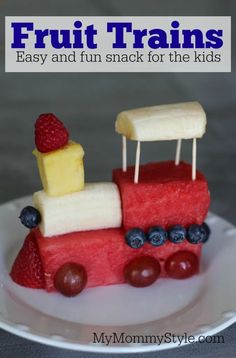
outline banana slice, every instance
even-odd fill
[[[33,196],[33,202],[35,207],[40,211],[42,218],[40,229],[43,235],[47,237],[63,234],[76,231],[80,231],[93,230],[107,228],[116,228],[121,226],[122,218],[121,203],[119,190],[115,183],[90,183],[85,185],[84,190],[74,193],[58,197],[52,197],[47,195],[45,191],[36,192]]]
[[[116,122],[116,131],[131,140],[145,141],[169,140],[198,138],[202,137],[205,132],[206,122],[206,115],[200,103],[196,102],[188,102],[182,103],[164,105],[148,107],[125,111],[118,114]]]

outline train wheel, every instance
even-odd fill
[[[85,269],[82,265],[71,262],[68,262],[59,268],[55,275],[54,280],[54,285],[57,291],[58,291],[65,296],[71,297],[77,295],[83,290],[86,285],[87,281],[87,274]]]
[[[149,286],[155,282],[159,276],[161,271],[161,267],[158,261],[154,258],[150,256],[139,256],[141,257],[137,257],[132,260],[125,266],[124,270],[124,274],[126,282],[132,286],[139,287],[144,287]]]
[[[166,260],[165,265],[165,269],[169,277],[177,279],[185,279],[190,277],[198,273],[199,269],[199,261],[197,256],[191,252],[189,251],[178,251],[172,255]]]

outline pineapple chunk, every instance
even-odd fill
[[[46,193],[50,196],[60,196],[68,194],[74,192],[78,192],[84,188],[84,171],[83,160],[84,152],[82,146],[70,140],[67,145],[60,149],[47,153],[41,153],[36,149],[32,152],[36,156],[40,175],[43,187]]]

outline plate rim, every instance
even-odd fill
[[[166,350],[170,349],[179,348],[192,344],[189,342],[185,342],[180,345],[176,342],[157,344],[152,344],[132,345],[123,347],[109,346],[104,345],[100,346],[95,344],[93,345],[85,345],[78,343],[72,343],[64,341],[64,340],[48,338],[42,335],[25,331],[19,328],[14,327],[14,324],[7,323],[0,320],[0,328],[6,331],[19,337],[24,338],[31,341],[53,347],[58,348],[76,351],[80,351],[94,353],[116,353],[120,354],[127,353],[143,353]],[[215,327],[210,330],[203,331],[197,335],[193,334],[188,334],[194,336],[194,343],[196,343],[200,336],[212,336],[222,331],[230,326],[236,322],[236,315],[231,317],[224,321],[219,325]]]
[[[47,337],[28,326],[27,330],[21,325],[8,320],[0,314],[0,328],[10,333],[25,339],[35,342],[58,348],[79,351],[95,353],[142,353],[178,348],[191,344],[190,342],[182,342],[180,346],[178,342],[174,342],[157,344],[131,344],[128,346],[111,346],[103,344],[85,344],[66,341],[64,337],[56,336],[51,336]],[[200,331],[202,332],[196,331],[187,335],[194,335],[194,342],[197,342],[200,336],[211,336],[222,331],[236,322],[236,302],[235,305],[235,309],[232,310],[232,315],[226,316],[224,315],[219,324],[216,321],[214,327],[205,327],[207,328]],[[10,205],[15,205],[16,207],[23,201],[27,201],[31,202],[32,196],[28,195],[11,200],[10,200],[0,204],[1,209]],[[208,214],[210,217],[214,217],[223,220],[235,228],[235,225],[222,217],[210,211]],[[0,301],[2,296],[0,292]]]

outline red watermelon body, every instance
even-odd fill
[[[39,230],[37,229],[32,231],[30,237],[32,242],[36,243],[39,257],[35,257],[36,262],[41,261],[40,267],[42,267],[44,279],[42,281],[44,285],[37,288],[45,288],[48,292],[55,291],[54,282],[54,277],[58,269],[66,263],[71,262],[83,265],[86,269],[88,278],[87,287],[104,286],[108,285],[125,283],[123,271],[125,266],[129,261],[138,256],[148,255],[157,258],[162,268],[160,277],[166,277],[167,275],[165,271],[164,264],[167,258],[172,254],[178,251],[185,250],[193,252],[200,260],[201,248],[202,244],[194,245],[187,242],[187,240],[180,244],[174,244],[168,241],[165,245],[158,247],[154,247],[146,242],[142,248],[136,249],[130,248],[125,242],[124,236],[125,232],[121,229],[110,229],[80,232],[76,232],[48,238],[42,236]],[[20,276],[13,264],[11,275],[14,281],[17,276],[17,283],[24,286],[27,286],[24,281],[24,276]],[[32,282],[28,287],[35,288],[32,277],[30,282],[27,276],[27,283]],[[16,263],[21,261],[21,253],[25,250],[21,250],[17,257]],[[27,261],[30,268],[35,263],[31,261]],[[29,237],[24,245],[28,245]],[[22,260],[27,260],[23,256]]]
[[[181,162],[177,167],[173,161],[169,161],[158,163],[152,163],[140,166],[139,183],[134,184],[134,167],[129,167],[125,173],[120,169],[113,170],[113,181],[119,186],[122,204],[123,225],[126,230],[137,227],[147,230],[152,226],[159,225],[168,229],[170,226],[179,224],[186,227],[192,224],[202,224],[206,217],[209,208],[210,198],[207,182],[203,174],[197,171],[197,176],[195,181],[192,180],[192,168],[190,164]]]
[[[161,266],[161,277],[167,277],[164,265],[167,258],[175,252],[183,250],[192,252],[200,259],[202,244],[191,244],[185,239],[183,243],[175,244],[168,241],[160,247],[155,247],[146,242],[140,249],[133,249],[126,244],[124,237],[127,229],[138,227],[147,230],[152,226],[159,225],[168,228],[172,225],[180,224],[186,227],[195,223],[200,224],[204,221],[209,207],[210,199],[206,180],[202,174],[198,172],[195,182],[191,180],[191,165],[181,162],[179,166],[175,166],[173,162],[162,163],[148,164],[140,167],[140,177],[138,185],[133,183],[134,167],[129,167],[126,173],[119,169],[113,171],[113,180],[118,185],[121,197],[123,217],[123,227],[115,229],[109,229],[75,232],[53,237],[43,237],[39,229],[33,229],[27,238],[12,267],[11,276],[15,282],[26,287],[39,288],[45,288],[48,292],[55,291],[54,278],[58,269],[66,263],[73,262],[84,266],[88,275],[87,287],[101,286],[125,283],[123,270],[126,264],[135,257],[149,255],[157,259]],[[33,250],[33,255],[28,251]],[[34,283],[37,278],[37,285]],[[34,270],[29,269],[34,266]]]

